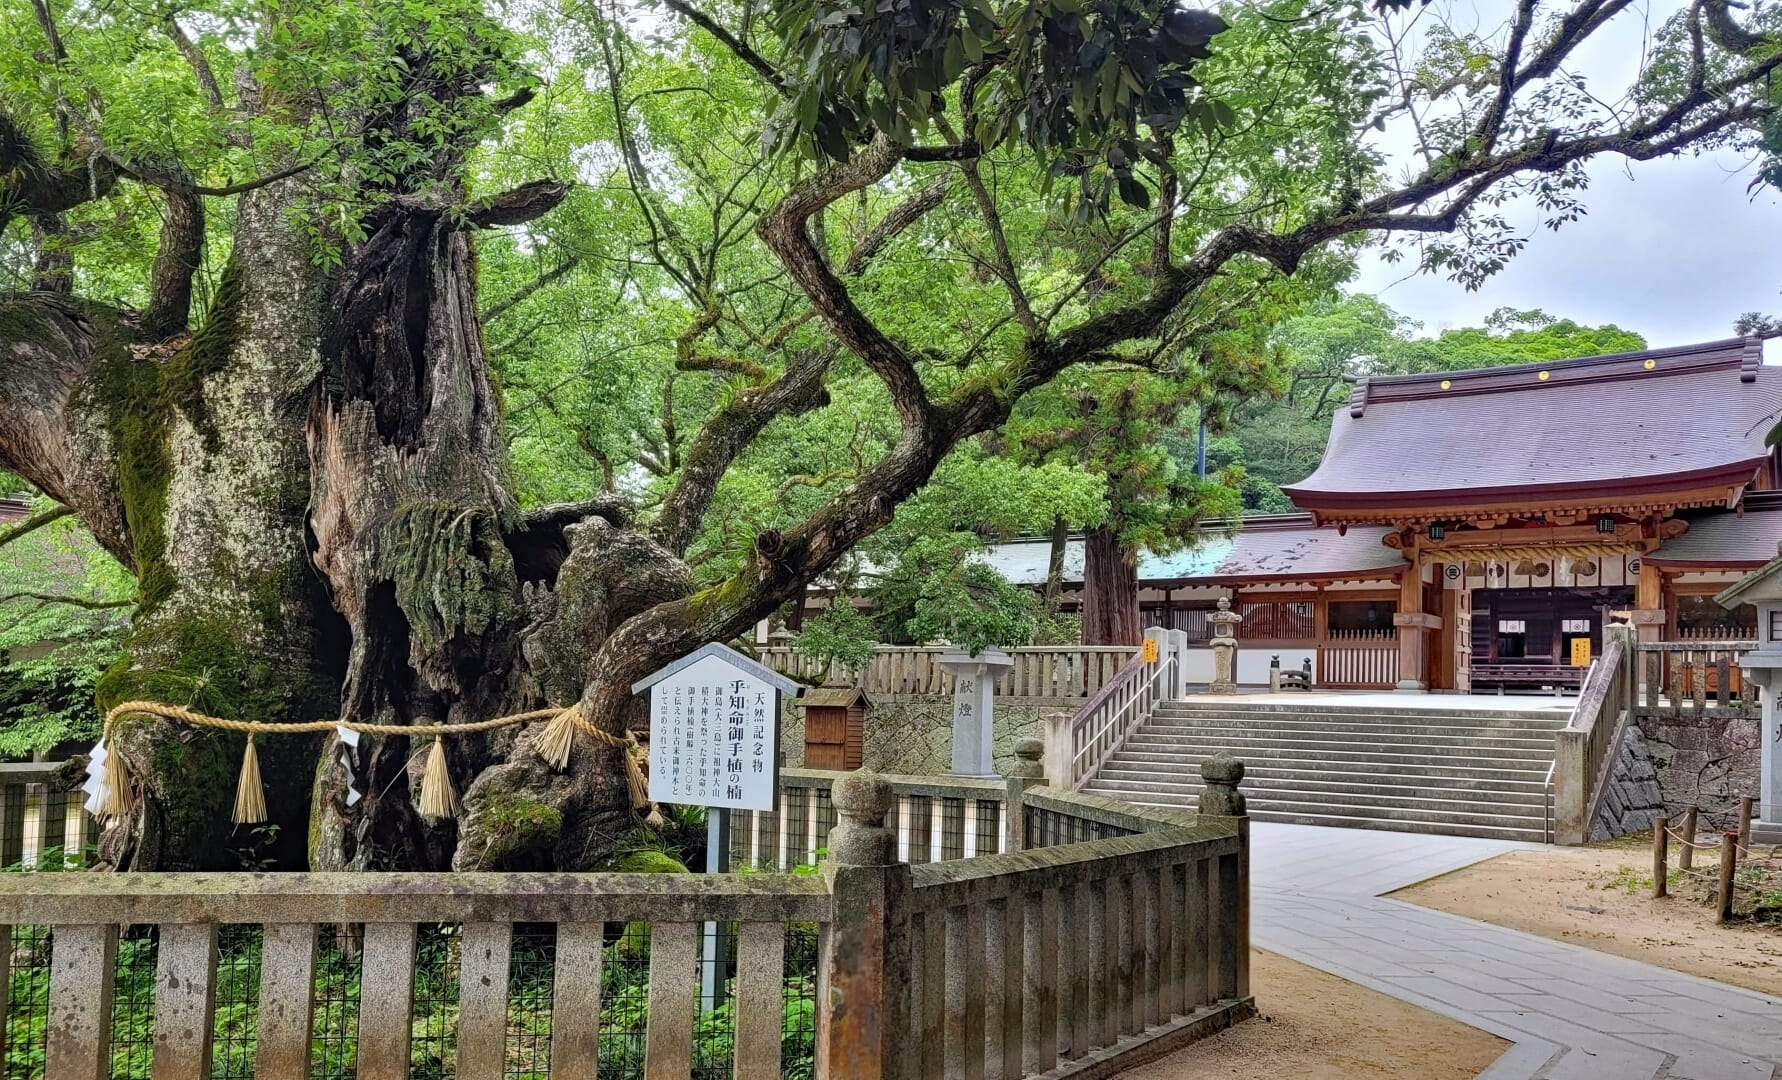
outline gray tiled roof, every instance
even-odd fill
[[[1330,509],[1506,500],[1531,494],[1613,494],[1743,482],[1769,454],[1763,440],[1782,404],[1782,368],[1761,367],[1762,344],[1754,339],[1736,339],[1697,346],[1513,367],[1369,380],[1336,416],[1323,460],[1314,474],[1285,490],[1301,507]]]
[[[1681,536],[1666,542],[1647,558],[1656,565],[1678,565],[1695,564],[1728,567],[1756,567],[1778,556],[1778,545],[1782,543],[1782,510],[1748,512],[1743,515],[1728,512],[1692,517],[1689,530]]]

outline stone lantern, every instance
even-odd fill
[[[1210,689],[1212,694],[1235,694],[1237,690],[1237,640],[1235,636],[1235,626],[1243,620],[1241,615],[1231,611],[1229,599],[1222,597],[1217,601],[1217,610],[1207,616],[1206,620],[1212,627],[1212,639],[1210,643],[1213,650],[1214,669]]]
[[[952,759],[952,774],[982,778],[996,775],[993,762],[993,703],[995,683],[1014,666],[1014,659],[1000,649],[987,647],[974,656],[957,647],[943,653],[937,661],[943,670],[954,676]]]
[[[1782,547],[1777,557],[1717,595],[1715,602],[1729,609],[1742,604],[1753,604],[1758,610],[1757,648],[1739,659],[1746,680],[1760,688],[1761,714],[1760,786],[1756,819],[1752,824],[1752,841],[1773,844],[1782,843],[1782,720],[1777,707],[1777,692],[1782,689]]]

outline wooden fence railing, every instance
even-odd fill
[[[1734,714],[1756,716],[1759,710],[1755,695],[1747,692],[1738,658],[1756,648],[1756,640],[1692,640],[1642,643],[1639,649],[1642,712],[1681,717],[1687,708],[1698,718],[1710,709],[1724,710]]]
[[[1605,627],[1605,648],[1586,671],[1579,695],[1566,727],[1555,734],[1555,758],[1551,774],[1553,838],[1559,844],[1576,845],[1587,841],[1613,769],[1620,742],[1631,719],[1635,687],[1635,641],[1632,627]]]
[[[870,1080],[1042,1076],[1089,1055],[1109,1074],[1253,1014],[1248,990],[1247,819],[1159,813],[1042,786],[1041,779],[982,781],[789,771],[780,810],[736,829],[757,847],[770,835],[776,854],[827,846],[827,873],[667,874],[0,874],[0,987],[10,987],[0,1072],[10,1078],[308,1077],[314,1073],[385,1080],[415,1076],[585,1078],[599,1076],[772,1078],[788,1074]],[[702,996],[701,924],[718,924],[735,950],[722,956],[725,1005],[713,1011]],[[985,827],[967,830],[975,808]]]
[[[1071,704],[1093,695],[1138,651],[1132,646],[1040,646],[1008,650],[1015,665],[996,682],[997,697],[1032,704]],[[954,678],[940,667],[938,660],[947,650],[940,647],[908,647],[882,646],[864,669],[852,670],[837,664],[827,666],[786,646],[761,649],[760,660],[775,670],[812,685],[830,681],[857,685],[871,696],[891,698],[910,696],[951,696]]]
[[[79,862],[86,846],[98,838],[94,820],[82,810],[82,798],[78,791],[68,791],[60,781],[65,763],[49,763],[0,763],[0,869],[17,866],[35,866],[44,852],[59,852],[67,862]]]
[[[1395,686],[1399,680],[1399,649],[1396,634],[1390,631],[1355,631],[1351,637],[1340,631],[1333,631],[1330,640],[1318,644],[1318,667],[1315,684],[1319,688],[1342,689],[1369,689]]]
[[[1125,666],[1071,716],[1050,718],[1045,742],[1054,759],[1047,762],[1046,773],[1056,787],[1078,790],[1151,714],[1157,703],[1168,698],[1175,674],[1175,656],[1163,655],[1159,660],[1147,662],[1140,653]]]

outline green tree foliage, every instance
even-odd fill
[[[1647,347],[1642,335],[1611,325],[1590,327],[1537,310],[1498,309],[1488,316],[1483,327],[1447,329],[1432,337],[1416,336],[1420,326],[1369,295],[1353,295],[1321,302],[1311,310],[1281,323],[1273,340],[1286,356],[1284,394],[1277,400],[1256,399],[1238,408],[1232,432],[1211,442],[1209,459],[1225,466],[1246,469],[1245,508],[1280,512],[1293,508],[1279,489],[1309,475],[1321,460],[1334,412],[1346,403],[1353,383],[1360,378],[1488,367],[1636,351]]]
[[[93,702],[93,687],[99,675],[116,660],[122,645],[133,581],[71,518],[60,519],[20,535],[17,524],[10,531],[16,538],[0,547],[0,758],[20,758],[49,750],[61,742],[96,738],[100,719]],[[33,509],[39,516],[55,509],[48,500],[37,500]],[[0,526],[0,541],[10,529]]]

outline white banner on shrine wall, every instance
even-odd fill
[[[776,686],[716,656],[705,656],[650,686],[650,789],[653,800],[668,803],[755,810],[773,810],[778,717]]]

